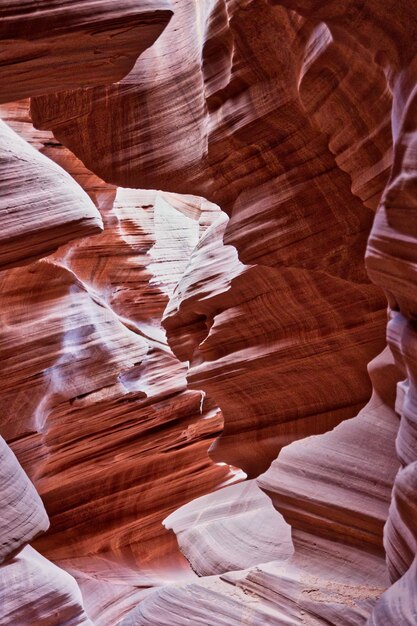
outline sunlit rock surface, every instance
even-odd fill
[[[297,0],[167,0],[1,3],[0,144],[3,232],[0,241],[0,408],[2,511],[0,515],[1,624],[68,626],[264,626],[415,626],[417,525],[415,274],[417,233],[413,218],[416,182],[416,10],[412,3]]]
[[[19,464],[15,456],[2,438],[0,438],[0,448],[1,468],[0,479],[2,498],[2,514],[0,520],[0,534],[1,538],[0,553],[0,562],[3,562],[20,550],[23,546],[49,527],[48,518],[41,500],[35,489]]]
[[[216,225],[200,242],[163,321],[174,353],[182,360],[190,362],[189,385],[210,394],[221,407],[225,418],[224,433],[211,453],[212,458],[241,467],[252,477],[267,469],[283,446],[298,438],[325,431],[359,412],[372,391],[366,373],[367,363],[383,349],[386,301],[381,291],[369,283],[363,259],[375,208],[389,173],[391,161],[390,115],[391,95],[382,70],[363,48],[355,52],[338,43],[324,24],[319,27],[282,8],[263,2],[201,2],[174,2],[174,17],[154,46],[140,56],[131,73],[115,86],[33,99],[32,113],[36,127],[49,129],[87,165],[108,182],[129,186],[147,186],[206,196],[230,216],[230,222]],[[372,82],[372,90],[357,84],[363,71]]]
[[[223,420],[219,408],[199,391],[187,391],[184,367],[169,350],[161,324],[164,309],[200,235],[220,209],[196,197],[177,197],[159,192],[114,189],[93,175],[72,155],[49,136],[37,133],[29,123],[26,102],[2,108],[3,117],[26,139],[70,171],[100,209],[105,227],[103,234],[60,249],[50,259],[1,273],[1,348],[4,385],[1,392],[2,430],[40,493],[52,523],[49,533],[36,541],[37,549],[73,574],[81,586],[88,615],[98,623],[112,624],[141,598],[145,589],[162,582],[195,577],[170,535],[162,526],[162,519],[175,508],[201,494],[244,477],[244,473],[213,464],[206,452],[212,441],[221,431]],[[26,367],[22,369],[15,350],[19,351]]]
[[[164,322],[170,344],[179,359],[189,362],[188,382],[190,386],[210,393],[222,408],[225,419],[223,434],[211,452],[213,458],[241,467],[251,476],[256,476],[267,468],[283,446],[298,438],[330,429],[341,421],[354,415],[369,397],[370,385],[366,372],[366,363],[383,345],[382,334],[386,319],[385,304],[379,292],[369,284],[359,284],[331,277],[324,272],[314,272],[293,268],[278,270],[262,266],[242,266],[232,245],[222,246],[222,237],[227,221],[223,215],[202,237],[165,313]]]
[[[82,597],[75,580],[68,574],[43,557],[30,546],[26,546],[21,552],[9,560],[7,564],[0,565],[0,591],[2,599],[0,607],[0,622],[6,626],[37,624],[47,624],[51,626],[93,626],[93,622],[88,618],[84,610]]]
[[[0,151],[1,189],[0,212],[2,219],[2,232],[0,240],[0,269],[28,263],[54,251],[61,245],[79,237],[102,231],[102,220],[97,209],[87,195],[68,174],[35,150],[17,135],[4,122],[0,122]],[[60,188],[60,197],[57,203],[56,190]]]
[[[390,584],[384,557],[382,530],[388,511],[392,486],[398,466],[394,443],[399,421],[393,409],[396,383],[400,374],[387,350],[371,364],[370,372],[374,388],[372,399],[358,416],[345,422],[329,433],[303,440],[285,448],[270,469],[258,479],[258,485],[270,495],[273,503],[291,526],[295,552],[284,559],[278,555],[263,562],[266,553],[259,552],[256,566],[241,572],[213,576],[185,585],[163,588],[151,595],[125,619],[124,625],[162,624],[176,614],[175,605],[181,604],[187,607],[187,614],[197,624],[240,624],[249,614],[254,623],[279,624],[350,624],[359,625],[365,623],[379,597]],[[184,543],[182,527],[173,525],[185,555],[194,558],[195,550]],[[266,522],[262,530],[276,539],[280,536],[276,528]],[[247,528],[239,532],[250,538],[257,527],[246,520]],[[226,528],[233,528],[233,517],[223,522]],[[182,616],[176,616],[174,624],[186,624]],[[204,499],[201,499],[201,514],[204,520]],[[181,510],[170,517],[181,519]],[[192,518],[188,532],[193,533]]]
[[[213,574],[242,569],[273,559],[285,561],[293,554],[290,526],[274,510],[271,502],[253,481],[246,481],[225,488],[218,492],[201,497],[182,507],[164,520],[164,526],[175,532],[181,550],[199,576],[209,576]]]

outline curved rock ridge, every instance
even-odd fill
[[[64,623],[70,626],[94,626],[84,611],[82,597],[75,580],[68,574],[48,561],[27,544],[49,528],[49,520],[41,499],[4,439],[0,437],[0,487],[2,495],[2,504],[0,520],[0,622],[5,626],[14,626],[18,624],[50,624],[50,626],[60,626]]]
[[[266,473],[258,478],[258,485],[269,494],[275,505],[292,527],[292,534],[295,545],[298,531],[321,537],[383,554],[382,543],[384,523],[387,519],[392,487],[399,465],[395,449],[395,440],[399,425],[399,421],[394,409],[396,383],[401,377],[401,373],[395,366],[390,351],[386,350],[370,364],[370,373],[373,384],[373,397],[355,419],[345,421],[332,431],[323,435],[304,439],[285,448]]]
[[[325,23],[312,24],[308,22],[310,34],[305,47],[302,65],[299,74],[298,89],[305,110],[320,129],[328,136],[330,149],[338,166],[350,176],[352,183],[352,192],[362,200],[365,206],[376,210],[392,164],[390,105],[392,97],[384,74],[367,49],[351,40],[345,41]]]
[[[218,203],[231,219],[217,239],[237,248],[239,260],[253,267],[243,268],[232,259],[233,253],[205,239],[198,248],[180,288],[185,297],[178,314],[171,305],[163,321],[176,356],[191,363],[188,379],[191,386],[208,392],[222,408],[226,420],[223,436],[212,450],[212,458],[239,466],[252,477],[267,469],[283,445],[304,436],[323,432],[358,413],[372,390],[365,374],[367,363],[384,348],[385,298],[368,280],[362,259],[376,206],[388,176],[391,159],[390,117],[391,97],[383,72],[359,42],[353,51],[343,40],[339,41],[325,24],[316,25],[285,9],[260,1],[215,1],[196,6],[193,2],[175,2],[175,15],[155,45],[140,57],[131,73],[115,86],[58,95],[59,111],[49,97],[32,99],[32,114],[38,128],[48,128],[102,178],[115,184],[166,188],[184,193],[199,193]],[[215,268],[212,286],[217,298],[208,297],[205,285],[202,304],[187,294],[187,289],[199,292],[204,268]],[[365,71],[373,88],[357,83]],[[249,382],[258,393],[247,393]]]
[[[7,329],[2,338],[6,350],[2,362],[10,382],[13,376],[20,393],[12,397],[6,390],[0,395],[5,426],[11,445],[35,483],[51,518],[51,531],[35,543],[38,550],[74,573],[78,570],[105,578],[106,569],[123,584],[123,569],[141,568],[127,580],[129,586],[148,586],[160,576],[169,580],[181,574],[181,561],[176,564],[174,543],[161,525],[162,519],[174,508],[192,498],[235,479],[227,466],[217,467],[207,458],[207,447],[221,429],[222,420],[216,407],[202,401],[201,393],[186,390],[184,370],[164,344],[127,327],[103,300],[89,293],[83,283],[69,270],[54,263],[42,261],[34,265],[4,272],[1,283],[2,317]],[[22,371],[12,357],[7,358],[7,346],[18,346],[27,368]],[[88,564],[85,556],[100,553],[105,566]],[[15,287],[17,283],[24,286],[25,297]],[[19,420],[15,421],[16,406],[20,407]]]
[[[205,390],[222,407],[225,423],[222,436],[210,450],[212,458],[240,467],[252,477],[267,469],[282,447],[296,439],[328,430],[357,413],[369,397],[370,385],[366,373],[366,363],[384,346],[383,331],[386,320],[385,301],[374,287],[365,283],[361,285],[328,275],[324,270],[314,272],[296,268],[279,269],[261,266],[245,266],[238,261],[235,248],[221,243],[228,220],[224,215],[202,235],[166,311],[163,322],[171,346],[178,358],[189,363],[187,379],[192,388]]]
[[[182,626],[190,622],[200,626],[240,626],[244,624],[266,624],[270,626],[296,626],[313,625],[358,626],[363,624],[387,583],[383,558],[378,560],[365,553],[340,549],[337,555],[332,548],[328,555],[328,543],[320,540],[307,559],[281,563],[275,562],[260,564],[256,568],[240,572],[232,572],[219,576],[208,576],[190,584],[161,587],[145,598],[140,605],[121,621],[121,626],[161,626],[168,623],[173,626]]]
[[[83,608],[82,597],[75,580],[66,572],[59,568],[43,557],[30,546],[26,546],[19,554],[15,556],[5,564],[0,565],[0,591],[2,599],[0,607],[0,617],[2,625],[7,626],[45,624],[52,626],[93,626],[93,622],[88,618]]]
[[[0,103],[11,102],[21,98],[81,87],[89,87],[112,83],[120,79],[130,71],[138,56],[156,40],[170,20],[172,13],[170,0],[121,0],[115,3],[110,0],[77,0],[70,2],[55,0],[2,0],[0,4],[0,39],[1,43],[0,62]]]
[[[0,474],[6,505],[0,516],[1,623],[40,626],[219,626],[416,626],[417,517],[415,224],[416,154],[416,9],[407,0],[206,0],[38,1],[0,2],[0,79],[0,159],[4,229],[0,250],[0,399],[2,464]],[[11,101],[31,96],[32,128],[27,101]]]
[[[390,584],[383,549],[383,526],[388,514],[391,492],[398,466],[395,450],[395,440],[399,422],[394,410],[396,384],[402,374],[395,365],[390,352],[387,348],[369,367],[374,390],[371,400],[358,416],[339,425],[331,432],[294,443],[282,450],[277,460],[257,482],[291,526],[295,552],[289,560],[259,563],[245,571],[201,578],[200,582],[162,588],[151,594],[122,622],[124,626],[160,625],[165,621],[179,626],[185,624],[184,612],[179,614],[176,606],[186,606],[186,615],[193,623],[206,625],[251,623],[277,625],[330,624],[338,626],[366,624],[379,597]],[[182,539],[193,532],[193,518],[188,520],[190,529],[184,530],[187,510],[199,512],[203,519],[216,511],[215,505],[209,512],[204,511],[205,497],[173,514],[170,519],[179,518],[177,529],[180,546],[188,558],[194,558],[201,568],[197,549]],[[242,527],[235,525],[233,518],[224,525],[246,537],[254,537],[255,528],[247,517]],[[276,540],[277,536],[272,517],[266,530]],[[221,506],[220,493],[208,496]]]
[[[82,189],[69,175],[55,164],[35,150],[0,120],[0,161],[1,177],[0,190],[1,194],[0,209],[3,226],[0,244],[0,269],[28,263],[55,251],[58,247],[71,240],[102,231],[102,219],[95,206]],[[56,190],[60,188],[60,201],[56,202]]]
[[[317,187],[328,180],[323,159],[339,180],[340,194],[344,182],[330,155],[349,173],[360,196],[374,205],[387,179],[390,163],[384,156],[390,148],[390,96],[382,70],[363,47],[358,55],[342,42],[335,41],[325,24],[317,26],[280,7],[272,7],[262,0],[213,0],[197,5],[190,0],[173,2],[174,16],[157,43],[141,56],[131,73],[117,85],[103,89],[95,89],[56,97],[63,103],[59,112],[48,98],[36,99],[32,108],[36,125],[53,129],[66,144],[103,178],[124,186],[159,187],[162,179],[173,191],[197,193],[212,198],[228,213],[241,192],[249,187],[253,189],[281,175],[283,182],[288,181],[288,173],[302,177],[303,169],[311,182],[317,177]],[[365,70],[370,81],[360,83],[359,78]],[[306,155],[317,162],[303,166]],[[348,221],[348,215],[340,212],[339,219]],[[115,128],[123,130],[122,134],[113,132]],[[286,166],[280,164],[284,158],[288,159]],[[87,102],[99,104],[89,108]],[[343,124],[336,123],[342,115]]]
[[[0,485],[2,496],[2,513],[0,519],[0,564],[10,558],[24,546],[49,527],[49,520],[42,502],[33,485],[25,474],[17,459],[4,440],[0,436]]]
[[[412,513],[416,496],[414,475],[416,410],[415,405],[416,385],[414,352],[416,304],[415,288],[415,264],[416,228],[411,216],[415,207],[415,193],[417,174],[415,155],[416,137],[416,28],[415,9],[410,3],[389,1],[384,3],[334,2],[317,3],[313,0],[286,0],[281,3],[311,19],[325,20],[330,29],[338,38],[348,42],[354,41],[367,48],[384,70],[392,95],[393,164],[389,179],[380,202],[367,247],[367,268],[371,279],[386,291],[391,311],[387,337],[405,381],[398,386],[396,407],[401,416],[400,426],[396,446],[401,468],[395,482],[389,518],[385,530],[385,544],[391,580],[398,581],[381,600],[369,622],[375,625],[384,625],[390,623],[412,624],[415,620],[415,599],[414,560],[416,556],[416,521]]]
[[[47,260],[0,273],[0,287],[2,334],[0,348],[4,383],[0,395],[2,430],[41,494],[51,520],[51,530],[34,545],[45,555],[72,573],[80,584],[87,613],[97,626],[113,624],[143,596],[145,589],[164,582],[195,577],[178,551],[173,538],[163,527],[161,521],[169,512],[192,498],[245,477],[243,473],[212,464],[207,455],[208,446],[221,431],[222,417],[218,407],[200,392],[186,390],[185,367],[170,353],[161,324],[162,313],[201,233],[219,215],[219,208],[200,198],[176,196],[155,191],[117,190],[96,177],[47,133],[35,133],[27,114],[27,102],[2,107],[2,114],[15,129],[36,147],[69,171],[103,213],[104,233],[64,246]],[[19,367],[23,357],[26,368]]]
[[[244,569],[273,559],[284,561],[290,557],[293,551],[290,526],[285,523],[282,517],[276,514],[268,497],[259,489],[254,481],[245,481],[197,499],[180,508],[164,520],[164,526],[175,532],[181,550],[198,576],[208,576],[225,572]]]

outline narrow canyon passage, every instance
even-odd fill
[[[417,546],[416,355],[415,350],[417,232],[414,218],[417,183],[415,89],[417,10],[404,0],[323,0],[75,0],[0,0],[0,212],[3,219],[0,250],[0,483],[3,495],[0,516],[0,626],[417,626],[416,558]]]

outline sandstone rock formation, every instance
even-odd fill
[[[276,560],[287,560],[293,551],[289,525],[274,510],[271,502],[253,481],[245,481],[197,499],[180,508],[164,520],[164,526],[175,532],[181,550],[199,576],[208,576],[221,572],[240,570],[265,561]]]
[[[0,2],[2,49],[0,79],[0,149],[3,231],[0,241],[0,480],[3,496],[0,530],[0,624],[16,626],[242,626],[416,626],[417,517],[415,278],[416,229],[413,220],[416,170],[416,10],[409,2],[345,0],[153,0],[93,1]]]
[[[92,626],[92,622],[87,616],[84,609],[81,594],[74,579],[66,572],[54,565],[28,545],[20,553],[10,558],[7,564],[0,565],[0,590],[2,599],[1,614],[2,623],[6,626],[13,626],[17,624],[65,624],[69,626]]]
[[[99,212],[83,190],[60,168],[40,154],[19,137],[5,124],[1,121],[0,130],[1,201],[0,208],[3,226],[0,255],[0,265],[2,269],[24,263],[28,263],[54,251],[61,245],[75,238],[102,230],[102,222]],[[62,188],[59,204],[55,200],[56,188]]]
[[[176,2],[174,17],[155,45],[142,55],[125,81],[107,88],[33,99],[32,112],[36,126],[52,129],[57,137],[108,182],[125,185],[159,187],[162,183],[172,191],[203,194],[231,215],[224,235],[212,233],[237,248],[240,260],[253,266],[240,276],[229,265],[231,250],[223,252],[218,244],[203,240],[195,257],[188,273],[200,288],[207,261],[215,246],[216,277],[212,282],[218,300],[207,297],[209,285],[202,291],[203,307],[180,285],[183,301],[177,303],[178,313],[170,306],[164,323],[173,349],[181,360],[190,361],[190,385],[213,394],[225,417],[225,432],[213,452],[214,459],[240,466],[252,477],[267,469],[282,447],[296,438],[325,431],[357,413],[371,394],[365,370],[367,363],[384,347],[385,301],[380,291],[368,283],[363,258],[373,215],[368,206],[374,207],[387,177],[390,163],[389,122],[390,96],[382,70],[373,63],[374,85],[364,118],[375,100],[371,135],[359,112],[352,120],[346,112],[341,114],[346,123],[342,132],[333,121],[333,108],[356,88],[359,71],[370,64],[360,56],[356,66],[350,67],[338,47],[334,54],[327,49],[334,46],[328,28],[316,28],[285,9],[270,7],[266,2],[210,3]],[[322,68],[331,78],[343,74],[336,97],[326,85],[319,100],[313,77]],[[218,292],[218,273],[227,263],[221,284],[231,283],[226,296]],[[247,397],[248,379],[257,391]],[[241,324],[238,315],[249,317],[253,322]],[[196,325],[195,343],[187,334]],[[94,99],[98,106],[92,107],[84,98]],[[297,382],[308,379],[308,390]],[[363,163],[359,172],[356,164],[359,157]],[[357,93],[360,110],[365,105]],[[277,38],[286,45],[274,45]]]
[[[0,479],[1,483],[2,501],[1,534],[2,540],[0,548],[0,562],[4,562],[9,557],[19,550],[22,546],[29,542],[42,532],[47,530],[49,525],[45,509],[39,496],[20,466],[15,456],[6,443],[3,438],[0,439],[1,469]]]
[[[324,272],[310,272],[296,268],[277,269],[259,265],[244,267],[236,258],[236,251],[232,246],[221,247],[221,240],[226,223],[224,219],[206,231],[191,258],[190,264],[166,310],[164,322],[170,344],[179,358],[190,363],[188,375],[189,385],[212,395],[222,408],[225,419],[224,433],[211,452],[213,458],[241,467],[251,476],[256,476],[268,467],[282,446],[297,438],[330,429],[344,419],[353,416],[369,395],[369,383],[365,371],[367,360],[381,348],[381,331],[385,318],[380,294],[368,283],[356,283],[330,277]],[[303,290],[308,290],[310,301],[303,300]],[[362,370],[362,386],[356,375]],[[309,382],[307,386],[300,385],[300,380]],[[321,374],[318,380],[315,374],[318,369]],[[298,290],[294,297],[293,286]],[[349,304],[345,299],[349,293]]]
[[[55,92],[78,87],[88,87],[108,84],[121,79],[132,67],[138,55],[149,47],[158,37],[171,18],[172,12],[169,0],[142,0],[138,3],[133,0],[120,0],[116,4],[110,0],[77,0],[70,2],[55,0],[2,0],[0,4],[1,76],[0,103],[9,102],[25,97]]]
[[[8,270],[1,274],[2,365],[4,382],[1,397],[3,431],[44,501],[52,524],[49,533],[35,542],[39,551],[70,571],[80,582],[89,615],[99,623],[110,623],[138,601],[137,587],[151,587],[156,581],[190,577],[191,573],[176,549],[174,537],[163,528],[162,519],[176,507],[201,494],[244,475],[225,466],[215,466],[206,455],[212,438],[221,432],[222,420],[219,409],[199,392],[186,390],[185,369],[169,351],[160,321],[169,296],[211,214],[219,214],[219,208],[193,197],[173,199],[188,216],[171,207],[169,194],[131,190],[116,190],[93,176],[64,148],[32,132],[32,142],[71,171],[100,208],[105,226],[103,234],[60,249],[54,256],[25,267]],[[4,117],[28,138],[33,130],[27,121],[26,105],[3,108]],[[94,606],[94,598],[109,580],[114,584],[103,591],[110,606],[102,616],[103,606]],[[99,575],[100,583],[91,584]]]

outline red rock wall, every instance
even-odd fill
[[[415,8],[407,2],[283,0],[161,0],[65,3],[56,1],[1,5],[2,67],[0,165],[3,172],[1,211],[5,228],[0,240],[0,353],[3,372],[0,387],[5,462],[0,474],[7,505],[0,523],[3,551],[0,588],[13,581],[0,621],[5,624],[94,624],[102,626],[268,625],[413,625],[415,620],[416,496],[414,330],[415,319],[413,194],[415,169]],[[33,583],[18,606],[15,601],[29,576]],[[31,95],[31,114],[26,101],[12,102]],[[232,485],[245,476],[258,480]]]
[[[172,7],[169,0],[142,0],[139,4],[133,0],[120,0],[116,4],[110,0],[77,0],[70,2],[58,0],[2,0],[0,4],[1,74],[0,103],[9,102],[25,97],[60,91],[67,89],[108,84],[121,79],[132,67],[138,55],[149,47],[157,39],[172,16]]]
[[[200,233],[219,211],[218,207],[196,197],[177,198],[161,192],[116,189],[97,178],[48,133],[37,133],[30,124],[25,101],[2,108],[2,115],[33,147],[18,138],[26,150],[43,152],[73,174],[65,191],[70,196],[72,187],[98,213],[92,201],[99,207],[104,223],[104,233],[60,248],[53,257],[0,273],[2,382],[0,393],[2,431],[39,492],[49,516],[50,530],[33,544],[45,556],[75,575],[83,593],[83,601],[73,579],[62,577],[73,585],[74,603],[81,610],[70,624],[88,624],[82,605],[95,624],[113,624],[140,600],[144,587],[194,576],[176,548],[174,536],[162,527],[163,518],[181,504],[242,476],[227,466],[216,466],[207,456],[208,446],[221,431],[223,419],[217,406],[198,391],[187,390],[184,366],[172,355],[160,322],[168,299],[183,272]],[[25,572],[46,587],[43,613],[30,613],[37,586],[17,614],[12,600],[3,606],[2,623],[45,619],[55,602],[61,607],[64,590],[41,579],[43,561],[28,552],[24,560],[6,562],[3,586],[16,568],[23,584]],[[12,526],[20,521],[6,516],[7,536],[17,534],[15,541],[26,543],[48,527],[47,516],[31,531]],[[65,182],[65,171],[40,154],[47,167],[55,168]],[[63,605],[54,623],[62,624]],[[78,237],[85,234],[80,223]],[[74,178],[85,188],[86,193],[75,183]]]
[[[390,93],[382,70],[363,48],[346,54],[344,42],[336,43],[326,25],[317,26],[284,9],[261,2],[211,2],[198,8],[191,2],[177,2],[173,19],[155,45],[141,56],[126,80],[107,88],[33,99],[32,113],[36,126],[52,129],[56,136],[104,179],[122,185],[160,187],[187,193],[199,193],[218,203],[231,217],[223,233],[209,235],[201,242],[181,287],[182,301],[168,308],[164,323],[172,347],[181,360],[190,361],[189,384],[213,395],[225,415],[225,432],[213,451],[213,458],[242,467],[252,477],[266,469],[284,445],[300,437],[324,431],[355,415],[368,399],[371,389],[365,366],[384,347],[385,300],[380,290],[369,284],[363,259],[373,213],[390,168]],[[232,252],[210,241],[215,235],[237,249],[240,261],[253,267],[230,266]],[[364,69],[373,76],[372,90],[356,86]],[[96,107],[86,104],[85,97],[98,102]],[[316,90],[318,74],[321,91]],[[211,263],[217,267],[213,277]]]

